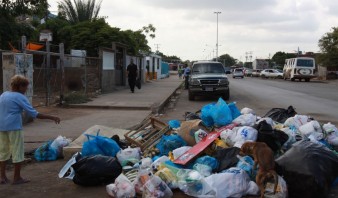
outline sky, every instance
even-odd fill
[[[102,0],[100,15],[107,17],[106,21],[113,27],[118,27],[124,30],[137,30],[151,23],[156,27],[156,37],[149,40],[149,45],[154,52],[158,43],[159,50],[167,55],[176,55],[184,60],[203,60],[210,59],[216,56],[217,31],[217,15],[213,12],[221,12],[218,16],[218,55],[228,54],[241,61],[246,62],[248,54],[252,53],[252,59],[259,58],[271,58],[275,52],[280,51],[292,53],[298,50],[305,52],[319,52],[318,41],[323,35],[338,26],[338,0],[332,0],[122,0]],[[51,11],[57,11],[57,1],[49,1]]]

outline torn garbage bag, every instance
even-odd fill
[[[73,183],[83,186],[87,186],[106,185],[114,182],[117,177],[121,174],[122,168],[115,157],[112,157],[100,155],[95,155],[97,156],[84,157],[80,159],[74,164],[72,166],[75,172],[75,175],[73,179]]]
[[[338,156],[323,145],[314,143],[309,141],[304,140],[294,144],[287,152],[276,160],[276,172],[283,177],[288,185],[289,197],[305,197],[309,198],[322,197],[326,197],[330,189],[332,183],[338,175]]]

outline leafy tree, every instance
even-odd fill
[[[320,63],[325,66],[331,66],[338,67],[338,27],[333,27],[332,30],[332,32],[329,32],[323,35],[318,44],[322,53],[318,58],[319,63]]]
[[[224,66],[228,67],[232,66],[236,64],[236,59],[231,56],[228,54],[224,54],[220,56],[219,55],[218,61],[224,64]]]
[[[273,56],[271,60],[276,63],[277,66],[283,66],[285,63],[285,59],[294,58],[296,57],[296,54],[282,52],[280,51],[278,52],[276,52]]]
[[[143,29],[139,30],[144,33],[145,33],[146,36],[150,35],[148,36],[153,39],[154,39],[156,35],[155,36],[156,29],[152,24],[148,24],[148,26],[145,26],[141,28]]]
[[[74,24],[85,21],[92,21],[98,19],[98,15],[101,7],[102,0],[99,0],[99,2],[96,2],[96,0],[64,0],[59,3],[59,9],[61,13],[61,15],[65,16],[69,21],[70,23]]]

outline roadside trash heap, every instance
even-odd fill
[[[333,149],[338,147],[338,129],[330,123],[321,124],[311,117],[304,115],[299,115],[291,105],[288,109],[278,108],[273,108],[262,117],[255,114],[254,110],[246,107],[240,111],[234,103],[228,104],[220,98],[217,103],[208,104],[201,109],[200,113],[186,113],[185,121],[171,120],[166,124],[153,118],[144,123],[139,129],[131,131],[125,134],[126,141],[99,136],[88,136],[88,141],[84,143],[82,151],[74,155],[60,171],[59,177],[71,179],[75,183],[83,186],[106,185],[106,191],[112,197],[125,198],[138,196],[155,198],[160,197],[174,197],[174,193],[179,190],[190,196],[197,197],[244,197],[248,195],[259,196],[260,192],[255,179],[258,169],[255,169],[253,156],[240,156],[241,147],[246,142],[263,142],[274,152],[275,170],[278,174],[278,181],[267,180],[264,191],[264,197],[274,198],[297,197],[327,197],[330,188],[338,184],[338,153]],[[277,190],[274,194],[274,186],[277,182]]]

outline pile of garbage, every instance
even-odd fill
[[[338,129],[330,123],[322,125],[311,117],[297,114],[292,106],[287,109],[277,108],[272,109],[263,117],[256,115],[253,109],[243,108],[240,112],[235,103],[228,104],[220,98],[217,103],[208,104],[202,108],[200,113],[186,113],[186,121],[171,120],[161,129],[154,125],[146,126],[125,136],[129,145],[120,140],[99,136],[89,136],[87,142],[83,145],[82,152],[74,155],[59,173],[59,177],[71,179],[75,183],[83,186],[106,185],[107,193],[113,197],[123,198],[139,196],[146,197],[173,197],[176,190],[180,190],[189,196],[198,197],[242,197],[248,195],[261,195],[272,198],[297,197],[323,197],[327,196],[331,187],[338,184],[338,152],[333,148],[338,146]]]

